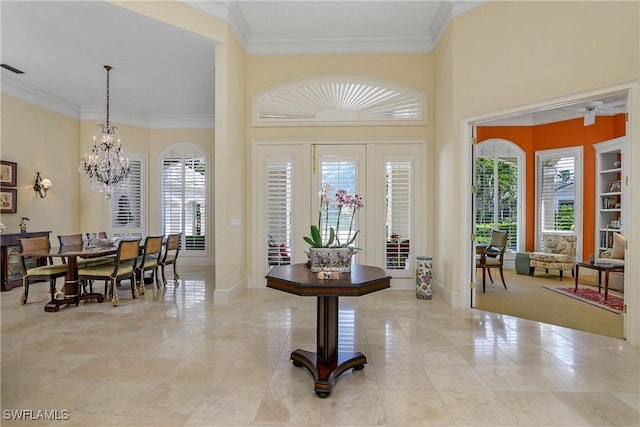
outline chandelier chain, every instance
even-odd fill
[[[107,73],[106,98],[107,98],[106,109],[106,123],[97,125],[97,134],[93,139],[93,143],[90,155],[85,154],[80,162],[79,171],[84,179],[90,184],[92,189],[105,193],[105,198],[109,199],[115,191],[124,187],[128,180],[130,172],[130,167],[129,160],[123,157],[123,150],[119,139],[115,138],[118,130],[115,126],[111,128],[109,118],[110,96],[110,71],[112,67],[105,65],[104,67]]]
[[[106,122],[107,132],[109,129],[109,116],[110,94],[110,73],[111,67],[107,65],[104,67],[107,71],[106,93]]]

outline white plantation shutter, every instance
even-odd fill
[[[181,158],[164,158],[162,165],[162,199],[161,208],[162,216],[163,234],[183,233],[183,189],[181,184],[183,179],[183,163]]]
[[[388,269],[405,269],[410,268],[411,237],[412,229],[411,219],[412,203],[412,161],[386,161],[386,230],[387,236],[386,261]]]
[[[130,170],[130,174],[124,187],[117,190],[113,195],[111,199],[111,237],[118,237],[126,234],[138,237],[143,237],[146,233],[144,220],[146,217],[145,208],[144,191],[146,180],[146,162],[144,156],[129,155]]]
[[[269,266],[284,265],[290,264],[291,242],[291,230],[292,224],[291,220],[292,206],[292,161],[269,162],[266,165],[266,226],[268,242],[267,261]]]
[[[542,232],[552,231],[569,230],[573,229],[573,223],[562,217],[560,212],[563,207],[569,207],[573,208],[575,203],[575,157],[558,157],[556,158],[548,158],[540,163],[538,173],[538,196],[540,213],[539,220]]]
[[[322,156],[321,161],[321,183],[330,184],[333,188],[329,194],[329,198],[334,198],[336,191],[340,189],[346,190],[349,195],[357,194],[357,160],[342,159],[337,156]],[[329,206],[328,217],[323,214],[321,221],[321,232],[324,241],[327,241],[329,234],[329,227],[336,227],[339,210],[337,206]],[[349,238],[349,228],[353,214],[352,209],[343,209],[340,218],[340,223],[337,237],[340,243],[346,243]],[[356,219],[354,219],[351,231],[351,238],[358,228]]]
[[[323,76],[289,82],[268,89],[252,97],[252,124],[256,126],[269,126],[273,125],[288,126],[315,126],[333,123],[344,125],[359,125],[389,123],[396,125],[414,125],[418,123],[426,123],[427,95],[411,88],[361,76]]]
[[[539,250],[542,239],[542,234],[548,232],[559,232],[563,233],[581,235],[582,200],[581,195],[582,170],[581,166],[582,158],[582,152],[580,147],[565,149],[540,151],[536,153],[536,181],[537,233],[536,246]]]
[[[183,233],[181,250],[188,254],[200,253],[207,250],[208,245],[207,238],[207,167],[208,167],[206,154],[198,147],[191,144],[182,143],[169,148],[163,152],[161,160],[161,224],[163,234]]]
[[[522,199],[524,198],[522,182],[524,159],[524,154],[516,145],[504,140],[489,140],[480,143],[474,147],[475,164],[476,208],[476,236],[479,243],[486,244],[490,242],[493,230],[507,231],[509,239],[507,252],[517,252],[518,244],[524,239],[521,235],[524,229],[523,224]]]

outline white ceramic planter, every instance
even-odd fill
[[[342,273],[351,271],[351,265],[353,257],[356,251],[352,248],[309,248],[309,255],[312,272],[319,272],[326,268],[333,268]]]

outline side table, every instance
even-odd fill
[[[294,366],[303,366],[313,375],[315,382],[315,392],[320,397],[328,397],[334,383],[342,373],[351,368],[358,370],[363,369],[366,362],[366,356],[360,352],[350,353],[338,353],[338,296],[360,296],[390,287],[390,278],[382,268],[353,264],[350,273],[341,273],[339,279],[335,280],[318,279],[316,274],[302,264],[273,267],[266,276],[267,287],[301,296],[317,296],[316,352],[295,349],[290,356]]]
[[[610,272],[624,272],[624,265],[619,265],[611,263],[601,262],[588,263],[582,262],[576,262],[575,271],[575,285],[574,292],[576,292],[578,287],[578,283],[579,269],[581,267],[596,270],[597,272],[597,279],[598,291],[600,294],[601,286],[601,280],[602,272],[606,273],[605,274],[604,290],[605,302],[608,297],[609,275]]]

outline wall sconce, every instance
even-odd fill
[[[34,186],[34,190],[38,193],[41,198],[46,198],[47,194],[47,191],[52,187],[52,183],[50,179],[46,178],[41,178],[40,173],[41,172],[37,172],[37,173]]]

